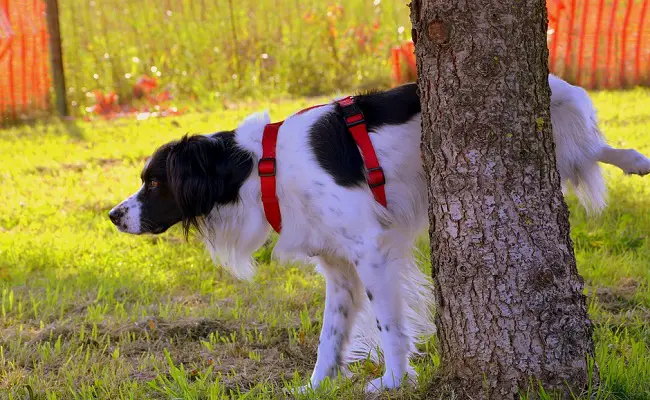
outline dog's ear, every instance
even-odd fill
[[[171,190],[181,210],[183,218],[183,225],[186,235],[191,225],[198,228],[198,218],[209,214],[217,203],[223,197],[227,180],[223,173],[224,165],[229,161],[223,141],[200,135],[186,136],[171,148],[167,158],[167,173]]]

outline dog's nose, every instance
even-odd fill
[[[122,209],[118,209],[116,208],[112,210],[108,213],[110,220],[115,224],[117,224],[120,220],[124,213]]]

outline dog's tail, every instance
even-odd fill
[[[416,346],[424,342],[436,332],[433,317],[434,298],[432,281],[419,267],[414,255],[412,254],[407,256],[400,275],[401,283],[400,292],[404,302],[402,309],[405,317],[405,327],[404,332],[410,339],[410,348],[409,357],[420,353]],[[382,357],[379,339],[379,333],[372,308],[368,298],[364,297],[359,314],[356,318],[351,337],[350,345],[345,349],[344,362],[354,362],[369,359],[377,363],[382,362]]]
[[[568,184],[573,187],[580,202],[589,212],[598,214],[606,205],[606,188],[600,167],[598,163],[601,152],[607,145],[605,140],[598,126],[595,110],[587,92],[583,89],[569,84],[553,75],[549,75],[549,83],[552,91],[551,102],[551,117],[556,147],[556,155],[558,170],[561,176],[564,190]]]

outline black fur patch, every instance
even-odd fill
[[[167,158],[167,168],[170,179],[170,184],[176,200],[182,211],[184,229],[186,233],[191,226],[197,227],[198,218],[209,214],[216,205],[230,204],[239,200],[239,190],[252,171],[253,165],[252,155],[237,145],[232,131],[215,133],[208,138],[202,135],[186,136],[175,145]]]
[[[370,92],[354,96],[355,101],[362,110],[369,132],[373,132],[385,125],[397,125],[406,123],[421,111],[420,100],[418,94],[417,84],[413,83],[409,83],[383,92]],[[338,105],[336,110],[339,111]]]
[[[182,217],[181,211],[175,200],[169,184],[166,165],[166,161],[172,145],[168,143],[157,149],[150,159],[141,173],[141,179],[144,187],[138,194],[136,198],[139,203],[140,209],[140,232],[147,233],[159,234],[164,232],[172,226],[181,221]],[[159,185],[156,187],[152,186],[154,181]]]
[[[251,173],[253,166],[252,156],[236,144],[233,131],[226,131],[207,136],[202,135],[186,136],[178,141],[173,141],[162,146],[154,153],[150,161],[142,173],[143,182],[158,181],[159,185],[155,190],[146,190],[138,198],[141,204],[141,223],[143,232],[160,233],[178,222],[182,222],[186,235],[191,225],[196,226],[199,218],[208,214],[215,206],[232,203],[238,201],[241,186]]]
[[[355,142],[346,126],[339,106],[336,104],[336,112],[325,115],[312,126],[309,133],[310,145],[320,166],[330,174],[338,185],[346,187],[352,187],[366,184],[362,157]],[[416,83],[408,84],[383,92],[371,92],[354,96],[357,105],[363,112],[369,134],[374,132],[384,125],[397,125],[406,123],[414,117],[421,110]]]
[[[349,312],[349,311],[348,307],[344,305],[340,305],[337,310],[338,313],[343,315],[344,318],[348,318]]]

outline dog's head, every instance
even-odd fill
[[[120,231],[135,234],[151,233],[156,234],[162,233],[177,223],[182,222],[186,234],[191,226],[197,227],[200,218],[209,214],[216,206],[237,201],[240,187],[250,174],[253,162],[249,153],[237,146],[233,132],[221,132],[208,136],[203,135],[185,136],[181,140],[169,142],[158,148],[147,162],[141,174],[142,185],[138,191],[113,208],[109,213],[109,217]]]

